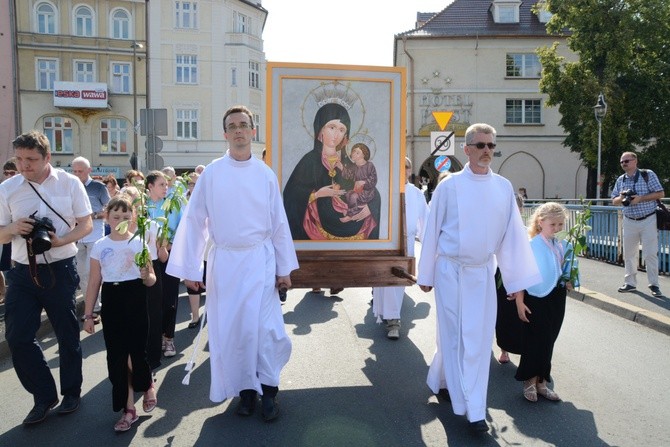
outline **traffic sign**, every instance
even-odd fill
[[[435,158],[434,163],[435,169],[439,172],[445,172],[449,170],[451,166],[451,160],[448,156],[444,155],[440,155]]]
[[[431,132],[431,153],[433,154],[439,151],[441,153],[447,155],[455,155],[455,139],[454,132]]]
[[[441,130],[444,131],[449,122],[452,117],[454,112],[434,111],[433,110],[432,114]]]

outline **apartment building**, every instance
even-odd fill
[[[82,155],[90,160],[95,174],[105,175],[112,174],[119,178],[130,168],[130,158],[145,141],[134,132],[138,109],[145,103],[146,69],[145,0],[81,0],[14,0],[15,41],[19,122],[17,132],[38,129],[47,135],[51,143],[52,164],[68,170],[72,158]]]

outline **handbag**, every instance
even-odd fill
[[[670,230],[670,212],[664,204],[660,200],[656,200],[656,207],[657,229],[660,230],[666,230],[666,231]]]

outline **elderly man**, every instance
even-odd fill
[[[41,312],[45,310],[56,335],[60,360],[60,389],[64,397],[58,412],[62,414],[74,412],[79,406],[82,381],[82,357],[79,326],[75,313],[75,293],[80,280],[76,270],[76,242],[92,232],[91,207],[83,183],[74,176],[51,166],[50,142],[45,135],[37,131],[31,131],[16,138],[13,142],[17,164],[20,174],[0,184],[0,243],[12,242],[12,256],[16,266],[8,273],[12,283],[6,295],[6,338],[11,351],[14,368],[24,388],[33,395],[34,406],[23,422],[27,425],[39,423],[44,420],[49,410],[59,402],[55,381],[36,338]],[[50,244],[33,233],[35,229],[47,231]],[[48,225],[45,218],[50,218],[52,229]]]
[[[291,287],[290,273],[299,267],[276,176],[268,166],[251,154],[251,145],[255,132],[252,113],[245,106],[236,106],[227,110],[223,118],[224,135],[228,143],[228,150],[224,156],[210,163],[198,180],[175,236],[167,273],[183,278],[187,287],[193,290],[204,288],[202,265],[193,261],[203,259],[208,239],[213,243],[207,261],[207,310],[211,371],[210,400],[217,402],[240,395],[237,415],[246,416],[253,414],[258,392],[262,394],[262,416],[267,422],[276,419],[279,413],[276,401],[281,370],[289,360],[292,344],[285,331],[278,290]]]
[[[638,169],[637,161],[637,154],[633,152],[624,152],[619,159],[624,173],[616,181],[611,194],[613,206],[623,206],[623,253],[625,268],[624,284],[617,290],[623,293],[635,290],[637,285],[636,279],[640,242],[642,245],[642,252],[646,269],[649,289],[654,297],[662,297],[658,279],[658,235],[655,210],[657,200],[664,198],[664,191],[656,174],[652,171]]]
[[[496,143],[496,130],[488,124],[472,124],[465,133],[465,151],[468,161],[462,171],[452,174],[437,185],[432,196],[418,271],[418,284],[425,293],[435,288],[437,324],[437,349],[429,370],[427,384],[436,395],[442,389],[448,389],[454,413],[467,416],[471,430],[477,432],[488,431],[488,426],[485,420],[491,346],[496,318],[496,286],[494,278],[497,265],[501,270],[504,285],[514,298],[523,297],[523,290],[541,279],[515,199],[514,189],[508,180],[492,172],[490,166]]]
[[[104,236],[104,210],[110,199],[109,192],[105,185],[101,182],[92,179],[90,175],[92,171],[89,160],[83,157],[76,157],[72,162],[72,173],[81,180],[85,188],[92,208],[93,230],[77,243],[78,252],[76,257],[77,261],[77,268],[80,278],[80,290],[85,293],[88,283],[90,264],[90,252],[95,242]],[[97,324],[100,320],[98,315],[100,311],[100,299],[98,295],[93,311],[94,321]]]

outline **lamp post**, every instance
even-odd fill
[[[593,107],[596,120],[598,121],[598,140],[597,163],[597,177],[596,196],[596,200],[599,200],[601,195],[601,161],[602,139],[602,121],[605,116],[607,112],[607,105],[605,101],[604,95],[600,93],[597,104]]]
[[[137,110],[137,93],[136,88],[137,84],[136,79],[136,71],[137,49],[141,49],[145,47],[141,43],[137,42],[133,42],[131,46],[133,52],[132,57],[132,79],[133,83],[132,87],[133,93],[133,140],[134,144],[133,149],[133,154],[136,161],[136,166],[139,167],[138,137],[138,132],[137,125],[138,127]]]

